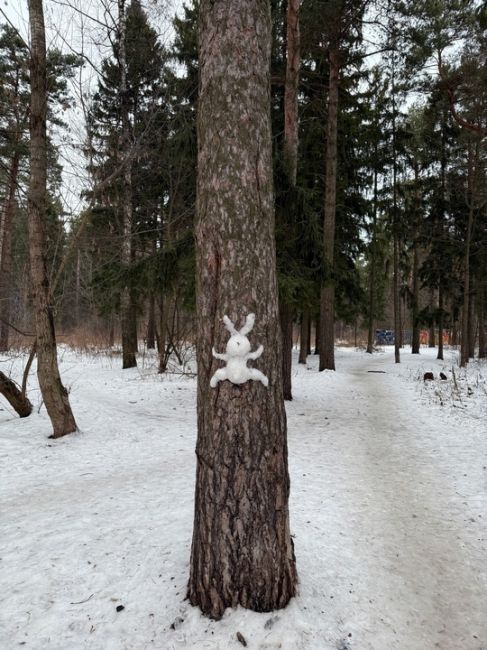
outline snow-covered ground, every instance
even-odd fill
[[[294,401],[287,405],[291,482],[291,522],[300,579],[299,596],[284,610],[262,615],[243,610],[229,611],[219,623],[204,618],[184,600],[192,529],[195,458],[195,379],[182,376],[158,377],[153,369],[120,371],[119,359],[63,352],[61,367],[81,432],[57,441],[48,440],[50,426],[44,408],[27,419],[17,419],[3,400],[0,404],[1,481],[0,526],[0,649],[50,650],[239,649],[236,633],[241,632],[250,649],[275,650],[487,650],[487,367],[473,363],[467,377],[455,369],[456,385],[451,374],[453,359],[438,363],[426,347],[418,358],[405,351],[400,366],[395,365],[390,347],[371,356],[348,348],[337,351],[337,372],[318,373],[315,356],[307,366],[294,367]],[[445,370],[449,380],[423,383],[422,372]],[[37,408],[41,400],[32,376],[30,395]],[[11,364],[14,375],[21,369],[19,359]]]

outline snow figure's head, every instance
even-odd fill
[[[252,330],[255,320],[255,314],[247,314],[245,325],[238,331],[236,330],[234,325],[226,315],[223,319],[226,329],[232,334],[226,345],[226,352],[231,357],[245,357],[250,352],[251,346],[249,341],[246,335]]]

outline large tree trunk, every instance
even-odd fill
[[[306,364],[310,346],[310,315],[308,310],[304,310],[301,316],[300,339],[299,364]]]
[[[288,0],[287,11],[286,60],[286,71],[284,97],[284,152],[288,185],[294,194],[297,177],[298,141],[298,89],[300,62],[299,0]],[[280,314],[283,348],[283,392],[285,400],[292,400],[292,347],[293,325],[293,310],[291,305],[286,303],[281,297],[280,302]],[[290,202],[293,210],[295,204],[294,200]]]
[[[260,612],[284,607],[295,592],[297,579],[288,508],[287,430],[282,389],[282,364],[276,274],[270,112],[270,60],[271,24],[269,3],[261,0],[202,0],[200,7],[200,91],[198,109],[198,165],[196,237],[197,287],[198,435],[195,513],[188,598],[207,615],[219,619],[226,608],[240,605]],[[268,376],[269,388],[254,380],[238,386],[225,381],[210,389],[209,381],[221,363],[212,358],[212,346],[222,352],[228,338],[221,321],[224,313],[241,325],[249,312],[256,313],[256,326],[250,337],[252,348],[263,343],[264,355],[253,364]]]
[[[136,340],[134,346],[134,330],[135,314],[130,283],[128,277],[132,259],[132,184],[131,163],[127,161],[122,178],[120,197],[123,227],[123,236],[121,256],[122,269],[126,275],[125,284],[122,288],[120,309],[121,313],[122,355],[122,365],[123,369],[137,366],[136,355]],[[122,127],[121,139],[123,156],[128,156],[131,144],[127,82],[126,33],[126,13],[125,0],[118,0],[119,20],[119,33],[120,99],[120,107]]]
[[[19,164],[19,153],[16,151],[13,156],[10,168],[8,190],[3,217],[1,222],[0,235],[0,351],[5,351],[9,350],[10,310],[11,263],[12,247],[12,228],[16,205],[15,193],[16,189]]]
[[[326,156],[325,196],[323,235],[324,239],[324,260],[326,277],[325,282],[321,289],[320,332],[320,352],[319,371],[327,369],[335,370],[334,345],[335,294],[334,271],[335,226],[336,204],[337,147],[338,92],[339,80],[339,54],[338,49],[330,45],[329,54],[329,81]]]
[[[30,161],[30,178],[28,199],[29,239],[33,302],[35,310],[39,385],[45,405],[53,426],[53,437],[57,438],[75,431],[76,425],[69,402],[68,394],[61,381],[58,367],[54,323],[50,299],[50,292],[46,261],[46,251],[47,247],[45,233],[46,211],[47,157],[46,121],[47,117],[47,92],[45,32],[42,0],[28,0],[31,37],[31,46]]]

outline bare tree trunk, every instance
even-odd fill
[[[433,348],[436,346],[435,337],[435,327],[436,321],[434,316],[435,308],[435,299],[434,290],[432,287],[430,290],[430,300],[429,307],[430,315],[431,319],[429,327],[428,346],[429,348]]]
[[[10,314],[11,272],[12,240],[12,228],[16,205],[15,193],[16,189],[19,164],[19,156],[17,150],[13,156],[10,168],[8,190],[2,222],[2,227],[0,230],[0,351],[7,351],[9,347]]]
[[[479,344],[478,359],[486,358],[487,354],[486,347],[486,338],[485,334],[486,320],[486,288],[481,284],[479,292],[478,305],[479,333]]]
[[[167,369],[166,341],[167,339],[166,312],[165,314],[166,300],[162,294],[159,301],[159,327],[157,333],[157,342],[159,358],[159,364],[158,373],[163,374]]]
[[[119,20],[119,38],[120,93],[120,107],[122,127],[121,137],[123,156],[129,156],[131,141],[128,101],[126,43],[126,13],[125,0],[118,0]],[[131,288],[128,276],[122,289],[120,306],[121,314],[122,346],[122,365],[123,369],[131,368],[137,366],[136,355],[136,349],[134,349],[134,320],[135,316]],[[132,182],[131,165],[129,161],[125,166],[122,178],[120,197],[123,223],[123,239],[121,257],[122,268],[127,276],[132,262]]]
[[[80,304],[81,282],[81,252],[79,247],[77,251],[76,266],[76,272],[75,295],[75,316],[76,326],[79,326],[81,321],[80,316]]]
[[[333,273],[334,267],[336,197],[337,153],[338,88],[339,84],[339,53],[337,47],[330,46],[329,53],[329,84],[326,153],[325,200],[323,233],[324,239],[324,259],[326,278],[325,282],[321,289],[321,303],[320,318],[321,322],[320,341],[320,352],[319,371],[327,369],[335,370],[334,346],[335,290]]]
[[[29,416],[32,411],[32,404],[12,380],[0,371],[0,392],[7,400],[21,418]]]
[[[444,302],[443,287],[440,279],[438,294],[438,348],[437,359],[444,360],[444,346],[443,342],[444,328]]]
[[[46,56],[45,31],[42,0],[28,0],[31,40],[31,62],[30,73],[31,77],[30,130],[30,178],[28,200],[29,230],[29,241],[32,287],[32,293],[36,322],[38,369],[39,384],[45,405],[53,426],[53,437],[57,438],[75,431],[76,425],[69,402],[68,394],[61,381],[58,367],[54,323],[50,299],[50,292],[46,261],[46,239],[45,235],[47,179],[47,139],[46,135],[47,101]]]
[[[149,308],[147,330],[147,349],[155,349],[155,297],[153,291],[151,291],[149,297]]]
[[[301,317],[300,340],[299,363],[302,364],[306,364],[307,360],[307,355],[309,354],[310,340],[310,315],[308,310],[304,310]]]
[[[258,0],[202,0],[200,7],[200,91],[198,109],[198,167],[196,236],[197,284],[198,435],[195,513],[188,596],[191,603],[213,618],[220,618],[226,607],[241,606],[259,611],[269,611],[284,607],[295,593],[297,579],[293,545],[289,530],[287,448],[287,431],[282,388],[282,366],[276,273],[270,111],[270,61],[271,23],[269,2]],[[239,324],[250,311],[256,314],[256,326],[250,337],[253,349],[262,342],[265,354],[254,364],[268,376],[269,388],[254,380],[238,386],[225,381],[210,389],[209,380],[220,365],[212,356],[211,349],[224,350],[227,339],[221,320],[225,313]]]
[[[293,312],[291,307],[287,304],[281,302],[279,309],[279,316],[281,328],[282,342],[283,383],[283,391],[284,399],[288,401],[292,401],[292,385],[291,381],[292,373],[292,358],[293,336]]]
[[[321,330],[320,313],[318,312],[315,323],[315,345],[314,354],[319,356],[320,352],[320,340]]]
[[[372,230],[371,252],[369,282],[369,301],[368,330],[367,345],[366,352],[372,355],[374,343],[375,304],[376,290],[376,265],[377,243],[377,223],[378,201],[378,174],[375,169],[374,174],[373,219]],[[378,148],[376,144],[375,149],[375,159],[378,159]]]
[[[476,330],[476,317],[474,308],[474,304],[475,300],[474,291],[471,291],[469,299],[468,320],[468,353],[469,359],[473,359],[475,356]]]
[[[420,354],[420,342],[419,311],[419,280],[418,276],[419,270],[419,254],[417,241],[414,242],[413,259],[413,272],[412,305],[412,339],[411,350],[412,354]]]
[[[468,364],[470,350],[469,335],[470,289],[470,254],[474,213],[474,193],[476,169],[478,158],[478,147],[477,145],[476,157],[470,146],[468,158],[468,184],[469,206],[464,258],[464,276],[462,322],[461,337],[460,360],[460,366],[464,367]]]
[[[286,164],[288,186],[295,191],[297,176],[298,142],[298,90],[300,63],[300,43],[299,10],[300,0],[288,0],[287,7],[286,63],[286,70],[284,96],[284,153]],[[291,304],[287,304],[281,296],[280,301],[280,317],[283,347],[283,392],[285,400],[292,400],[292,362],[293,310]],[[294,200],[290,203],[294,208]]]

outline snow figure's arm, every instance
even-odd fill
[[[240,331],[240,335],[246,336],[252,329],[254,325],[255,321],[255,314],[251,313],[247,315],[245,324]]]
[[[238,333],[233,323],[226,314],[223,317],[223,321],[226,328],[230,333],[230,334],[234,335]]]
[[[214,358],[227,362],[228,360],[228,355],[224,353],[220,353],[216,352],[215,348],[212,348],[212,353]]]
[[[262,345],[260,345],[256,351],[248,353],[247,358],[249,360],[255,360],[261,356],[263,352],[264,349]]]

